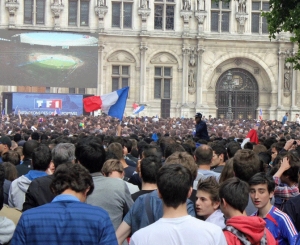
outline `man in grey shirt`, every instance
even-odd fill
[[[221,174],[210,170],[211,168],[211,164],[213,156],[213,151],[211,147],[207,145],[201,145],[195,150],[194,155],[195,160],[197,165],[198,165],[198,169],[197,176],[195,180],[193,185],[193,189],[197,190],[198,181],[201,179],[205,179],[212,176],[216,178],[218,180],[220,175]]]
[[[78,162],[88,169],[91,174],[93,178],[95,188],[93,192],[87,199],[87,203],[105,209],[108,213],[115,229],[116,230],[121,223],[124,216],[128,211],[133,204],[133,201],[127,186],[125,182],[114,178],[108,178],[102,175],[101,170],[103,165],[105,161],[106,154],[104,149],[101,143],[98,138],[94,137],[88,137],[80,140],[76,146],[75,153],[76,158]]]

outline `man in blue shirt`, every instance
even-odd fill
[[[208,131],[207,130],[207,126],[205,122],[201,120],[202,118],[202,114],[200,113],[196,113],[195,117],[196,125],[195,124],[196,130],[195,137],[198,137],[199,139],[203,139],[207,141],[209,141]]]
[[[283,212],[272,205],[270,201],[274,194],[275,184],[273,178],[262,172],[256,174],[249,180],[250,192],[250,196],[254,205],[259,210],[251,216],[258,216],[264,219],[266,223],[266,228],[271,232],[275,239],[278,245],[292,245],[296,244],[297,235],[297,231],[294,226],[288,215]]]
[[[284,117],[283,116],[282,123],[283,125],[287,122],[288,118],[288,113],[287,111]]]
[[[52,202],[26,211],[22,214],[11,242],[11,245],[21,245],[29,244],[34,245],[38,244],[45,245],[49,244],[53,245],[60,244],[69,245],[90,244],[117,245],[117,242],[113,226],[107,212],[101,208],[84,203],[89,195],[94,191],[94,185],[93,180],[90,174],[82,165],[78,164],[67,163],[59,166],[55,172],[53,181],[50,186],[51,190],[57,195]]]

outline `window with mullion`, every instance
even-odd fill
[[[34,4],[33,0],[24,0],[24,24],[33,24],[33,20],[32,16],[33,10],[33,4]]]
[[[215,0],[212,0],[211,3],[211,31],[214,32],[229,32],[230,30],[230,2],[218,1],[220,2],[215,2]]]
[[[89,22],[89,1],[80,1],[80,25],[83,26],[88,26]]]
[[[174,28],[174,5],[167,5],[166,8],[166,30],[173,30]]]
[[[71,26],[76,26],[77,24],[77,15],[78,1],[69,1],[69,7],[68,20],[68,24]]]
[[[155,5],[155,11],[154,15],[155,13],[154,22],[154,28],[157,29],[163,29],[163,5]]]
[[[123,18],[123,28],[132,28],[132,3],[124,3]]]
[[[115,65],[113,66],[112,67],[112,91],[113,91],[129,86],[130,72],[129,66],[124,65],[126,66],[118,65],[120,66]]]
[[[36,0],[36,24],[44,24],[45,22],[45,0]]]
[[[154,87],[154,98],[157,99],[170,99],[171,97],[171,93],[172,73],[172,68],[170,67],[155,67]]]
[[[112,27],[119,27],[120,29],[121,25],[121,3],[119,2],[113,2],[112,5]]]

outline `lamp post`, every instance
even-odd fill
[[[223,83],[224,89],[228,91],[229,96],[228,101],[228,106],[227,119],[231,120],[233,119],[232,106],[232,94],[234,87],[234,81],[232,79],[232,74],[229,70],[228,73],[226,75],[226,81]]]

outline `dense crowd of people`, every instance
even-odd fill
[[[300,127],[298,119],[281,121],[273,120],[230,120],[205,117],[198,113],[192,118],[125,117],[120,121],[106,115],[96,116],[56,116],[7,115],[2,117],[0,145],[0,244],[107,244],[132,244],[136,245],[159,244],[230,244],[259,244],[300,245],[300,209],[299,180],[298,176],[300,164]]]

